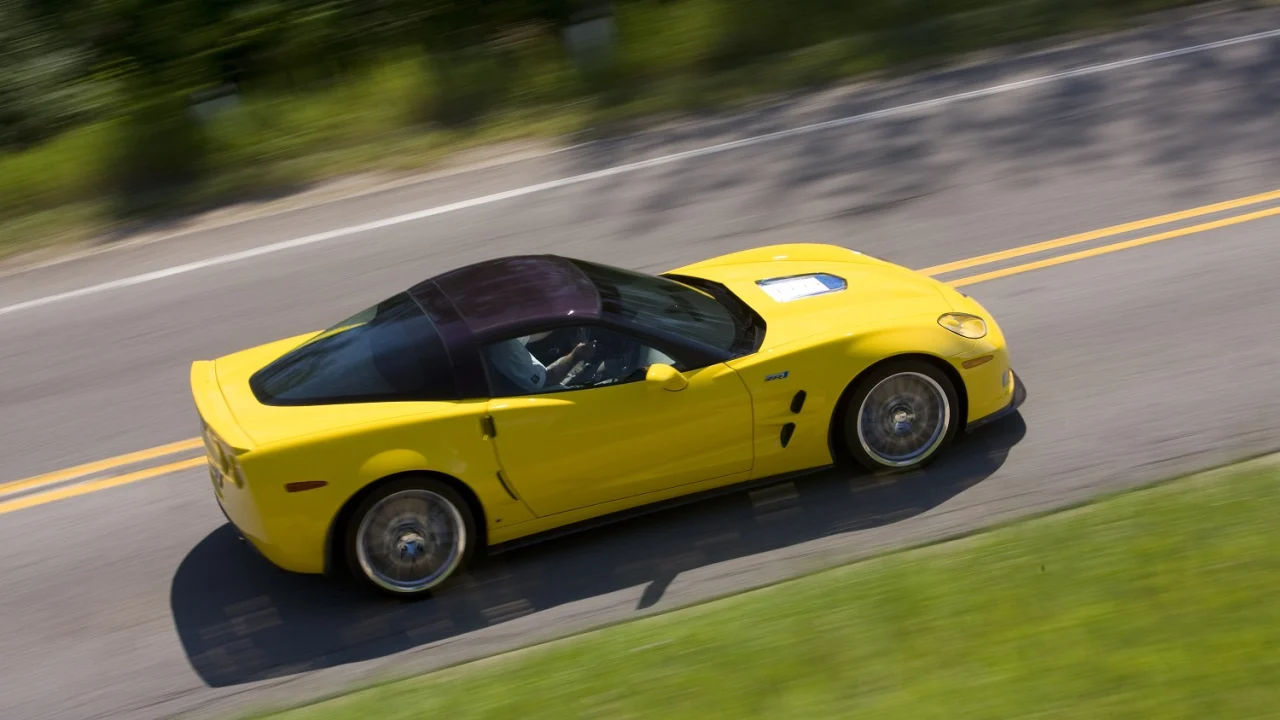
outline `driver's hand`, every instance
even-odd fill
[[[593,356],[595,348],[593,343],[579,343],[571,352],[572,360],[576,362],[589,360]]]

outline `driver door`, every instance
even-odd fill
[[[674,360],[630,335],[598,327],[583,327],[566,334],[569,338],[595,343],[596,354],[558,385],[548,376],[545,386],[532,391],[499,378],[503,371],[486,351],[486,364],[495,396],[489,403],[498,458],[506,478],[523,501],[540,517],[720,478],[730,482],[740,473],[745,479],[753,464],[751,397],[737,373],[723,363],[681,372],[688,383],[681,389],[645,377],[648,367],[658,362],[681,369]],[[539,363],[551,377],[555,358],[541,357]],[[527,348],[538,348],[537,338],[517,339]]]

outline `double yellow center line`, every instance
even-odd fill
[[[26,479],[0,484],[0,514],[7,513],[197,467],[206,464],[205,456],[190,457],[157,466],[105,477],[94,476],[163,457],[187,453],[203,447],[203,442],[197,438],[140,451]],[[1160,226],[1274,201],[1280,201],[1280,190],[1276,190],[1145,219],[921,269],[922,274],[938,276],[995,264]],[[1280,205],[1037,260],[1009,266],[945,281],[954,286],[970,285],[1044,268],[1054,266],[1273,216],[1280,215]],[[29,491],[51,486],[59,486],[36,494]]]
[[[918,270],[924,274],[935,276],[1058,249],[1163,225],[1272,201],[1280,200],[1280,190],[1259,194],[1136,221],[935,266]],[[1273,207],[1102,246],[948,281],[953,286],[969,285],[1043,268],[1098,256],[1264,218],[1280,214],[1280,207]]]
[[[201,439],[191,439],[89,463],[21,480],[0,484],[0,515],[55,501],[147,479],[198,466],[206,462],[203,455],[123,474],[91,479],[38,493],[26,494],[7,500],[3,498],[45,487],[56,485],[156,459],[187,452],[204,447]]]

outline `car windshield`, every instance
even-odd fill
[[[731,353],[739,346],[743,328],[733,312],[709,294],[673,280],[575,260],[576,265],[585,273],[600,293],[603,312],[625,318],[630,321]]]
[[[261,401],[274,404],[312,404],[401,400],[455,399],[457,395],[451,370],[441,340],[429,318],[407,294],[401,293],[345,320],[318,334],[255,374],[250,385]]]

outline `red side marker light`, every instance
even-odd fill
[[[312,489],[323,487],[327,485],[327,481],[305,481],[301,482],[286,483],[285,488],[287,492],[300,492]]]

